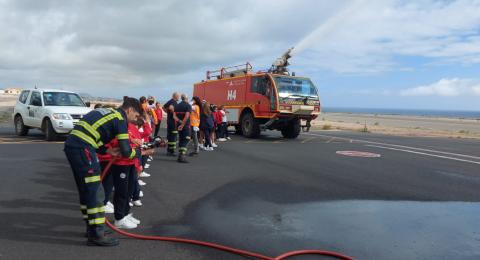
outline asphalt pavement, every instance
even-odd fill
[[[219,143],[219,148],[212,152],[203,152],[197,157],[189,158],[189,164],[180,164],[159,149],[147,172],[153,175],[145,180],[143,206],[133,209],[133,214],[143,222],[134,233],[198,239],[227,245],[271,256],[298,249],[320,249],[336,251],[361,259],[480,259],[480,226],[477,221],[480,214],[480,142],[476,140],[439,138],[399,137],[353,132],[327,131],[311,131],[294,140],[283,139],[278,132],[267,132],[258,139],[247,139],[233,134],[231,141]],[[11,129],[0,127],[0,259],[90,259],[94,258],[131,259],[246,259],[226,252],[189,245],[121,238],[121,245],[115,248],[85,247],[84,229],[72,174],[62,150],[63,142],[44,142],[41,133],[33,131],[28,137],[15,137]]]

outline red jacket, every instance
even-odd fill
[[[129,127],[129,134],[132,138],[133,139],[142,139],[142,136],[136,125],[132,125],[132,127]],[[134,164],[137,170],[138,173],[139,171],[141,166],[138,158],[139,157],[135,157],[134,160]]]
[[[152,129],[150,125],[146,121],[143,126],[143,133],[140,133],[144,142],[149,142],[150,140],[150,136],[152,133]]]
[[[154,110],[157,116],[157,119],[159,122],[162,121],[163,116],[163,112],[162,108],[155,108]]]
[[[217,125],[221,125],[222,123],[222,115],[220,111],[221,110],[218,110],[214,112],[214,116],[215,124]]]
[[[138,129],[135,124],[130,123],[129,122],[128,127],[130,146],[134,149],[138,148],[138,145],[135,144],[131,141],[134,139],[141,139],[140,132],[139,134]],[[136,164],[135,160],[139,161],[138,160],[137,158],[128,159],[130,158],[119,157],[121,158],[116,158],[115,162],[112,164],[117,165],[134,165]],[[119,140],[115,139],[110,143],[112,147],[117,147],[118,145],[118,141]]]

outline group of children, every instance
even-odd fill
[[[227,112],[223,106],[217,107],[204,100],[203,102],[197,97],[192,97],[192,112],[191,117],[196,118],[198,112],[199,122],[199,127],[192,125],[192,137],[194,149],[193,154],[198,153],[199,149],[206,151],[213,151],[217,145],[214,141],[226,141],[231,139],[228,134],[228,127]],[[195,123],[195,119],[190,121]]]
[[[232,139],[229,137],[228,130],[228,124],[227,115],[225,114],[229,113],[225,110],[224,106],[221,106],[217,109],[214,105],[214,112],[213,112],[215,120],[217,140],[222,142]]]
[[[143,179],[151,176],[144,171],[150,167],[150,163],[153,159],[154,149],[143,149],[142,145],[151,141],[158,133],[163,115],[163,110],[158,102],[154,102],[153,98],[149,98],[141,97],[140,99],[144,112],[139,118],[136,123],[129,123],[128,128],[129,142],[132,148],[136,150],[137,157],[131,159],[125,158],[113,158],[107,154],[98,156],[102,167],[102,172],[109,167],[109,168],[102,181],[105,194],[105,213],[113,213],[115,220],[114,224],[117,228],[128,229],[136,228],[140,224],[140,220],[134,217],[130,211],[133,206],[139,207],[143,205],[141,199],[143,196],[142,186],[147,185]],[[199,150],[212,151],[216,146],[215,141],[225,141],[230,140],[228,133],[228,127],[227,112],[223,106],[217,107],[205,101],[200,101],[199,97],[194,97],[191,102],[192,110],[190,121],[191,132],[193,143],[193,150],[190,155],[198,154]],[[118,141],[115,139],[105,146],[108,148],[114,148],[118,146]]]
[[[141,198],[144,196],[141,186],[147,185],[143,179],[151,176],[144,171],[150,167],[150,163],[153,159],[154,149],[143,149],[142,145],[151,141],[153,131],[152,124],[153,124],[150,111],[144,108],[144,113],[138,118],[137,123],[128,123],[128,135],[130,146],[137,151],[135,158],[114,158],[107,154],[98,156],[103,171],[110,166],[105,175],[102,181],[105,194],[105,213],[113,213],[115,220],[114,224],[117,228],[128,229],[136,228],[140,224],[140,220],[134,217],[130,211],[131,207],[135,206],[139,207],[142,206]],[[118,140],[115,139],[105,146],[108,148],[114,148],[118,146]],[[113,191],[113,204],[110,200]]]

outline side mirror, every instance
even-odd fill
[[[86,103],[85,101],[85,106],[88,107],[90,107],[91,106],[91,102],[87,101]]]

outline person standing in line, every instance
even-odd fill
[[[162,108],[161,103],[157,101],[155,105],[155,107],[154,111],[156,115],[157,119],[157,124],[155,125],[154,136],[158,136],[158,133],[160,129],[162,120],[163,118],[163,112],[164,112]]]
[[[112,163],[110,176],[113,180],[114,194],[113,200],[114,210],[114,216],[115,220],[114,224],[117,228],[126,229],[131,229],[136,228],[140,221],[134,217],[130,212],[130,207],[129,203],[130,199],[130,185],[129,181],[137,174],[135,167],[135,157],[131,158],[118,158]],[[133,139],[133,135],[131,133],[132,128],[136,128],[135,124],[130,122],[128,125],[128,132],[130,147],[137,152],[138,142]],[[118,142],[116,138],[110,143],[111,147],[118,147]]]
[[[199,142],[198,138],[200,127],[201,102],[199,98],[199,97],[196,96],[192,98],[192,111],[190,117],[191,134],[191,138],[193,141],[193,151],[188,155],[193,156],[198,155],[199,151]]]
[[[204,133],[205,138],[205,142],[204,146],[206,151],[213,151],[213,148],[211,140],[211,132],[213,131],[214,127],[214,122],[209,102],[205,102],[203,108],[203,110],[200,117],[202,130]]]
[[[225,109],[224,106],[220,106],[218,112],[219,110],[220,124],[220,128],[218,141],[225,141],[230,140],[230,137],[228,135],[228,122]]]
[[[216,143],[217,137],[218,137],[217,133],[218,129],[217,118],[218,111],[217,110],[217,106],[213,104],[210,104],[211,110],[211,114],[213,121],[213,129],[211,130],[210,135],[211,146],[214,148],[218,147],[218,145]]]
[[[158,120],[157,115],[155,111],[156,106],[155,105],[155,98],[154,100],[153,96],[149,96],[147,100],[148,106],[147,105],[148,112],[148,116],[149,114],[151,122],[150,120],[152,130],[153,130],[158,123]],[[152,138],[153,136],[154,131],[152,131]]]
[[[172,99],[171,99],[166,103],[163,105],[164,109],[167,113],[167,138],[168,142],[167,151],[167,156],[176,156],[175,152],[176,148],[178,132],[177,129],[177,124],[176,126],[174,111],[175,113],[175,107],[180,97],[178,93],[174,92],[172,95]]]
[[[177,123],[177,127],[179,139],[179,153],[177,161],[181,163],[187,163],[185,156],[187,153],[187,147],[189,142],[191,138],[190,133],[190,116],[192,109],[191,105],[188,102],[188,98],[185,94],[181,94],[181,102],[175,106],[175,111]]]

